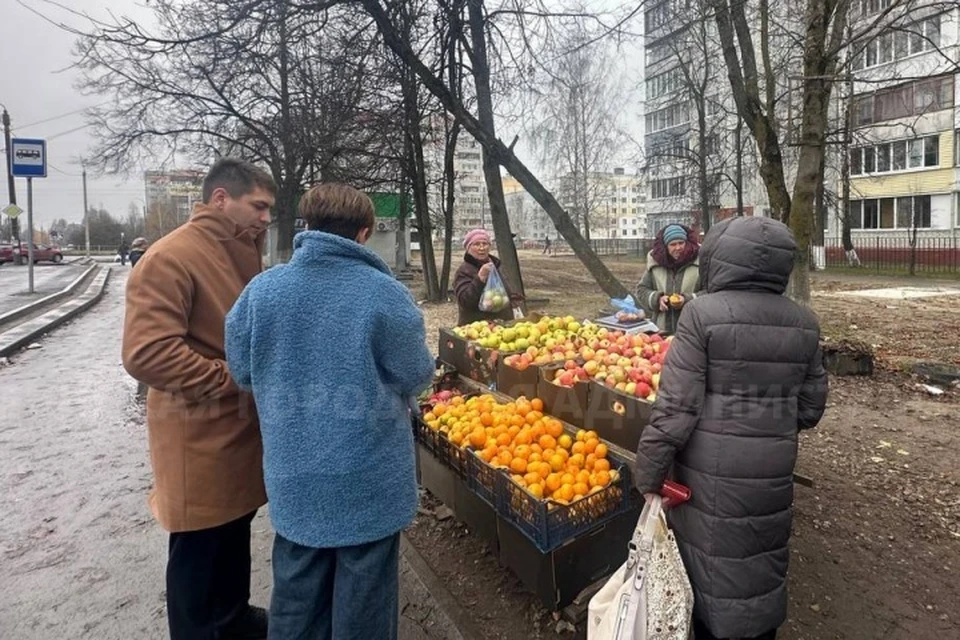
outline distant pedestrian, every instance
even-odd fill
[[[544,240],[544,248],[542,254],[547,254],[550,252],[551,246],[551,241],[548,235]]]
[[[270,638],[282,639],[397,640],[398,632],[400,532],[414,519],[418,502],[414,450],[408,405],[432,380],[436,364],[425,343],[425,321],[409,291],[374,252],[364,246],[374,229],[374,205],[366,194],[345,185],[325,184],[310,189],[299,202],[299,214],[308,228],[295,237],[292,261],[264,272],[250,283],[226,318],[227,363],[239,386],[252,389],[260,415],[264,449],[264,472],[275,534],[272,565],[274,580],[270,614]]]
[[[129,248],[127,244],[122,240],[119,246],[118,251],[119,258],[120,256],[121,265],[125,265],[126,263],[127,256],[129,252]]]
[[[142,237],[138,237],[132,242],[130,251],[128,256],[132,267],[134,267],[146,250],[147,246],[147,240]]]
[[[156,242],[130,272],[126,293],[126,314],[123,341],[123,365],[132,376],[150,387],[147,396],[147,422],[154,486],[149,502],[156,519],[170,533],[166,580],[166,606],[171,640],[230,638],[267,638],[267,612],[249,605],[251,561],[250,550],[251,521],[266,501],[262,467],[262,442],[253,395],[241,390],[230,376],[225,360],[224,317],[248,282],[262,270],[261,251],[277,188],[271,176],[248,162],[227,158],[216,162],[203,181],[202,196],[188,222]]]

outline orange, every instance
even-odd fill
[[[534,439],[538,439],[546,433],[545,428],[541,421],[537,421],[537,422],[533,424],[531,430],[531,434]]]
[[[546,433],[555,438],[558,438],[563,435],[563,427],[561,422],[552,418],[551,420],[545,421]]]
[[[559,471],[563,468],[565,460],[558,454],[554,454],[549,458],[549,462],[551,469],[555,472]]]
[[[508,445],[513,441],[509,434],[505,433],[497,436],[496,441],[499,446],[506,446]]]
[[[518,474],[522,474],[526,473],[527,469],[527,463],[524,459],[517,457],[513,457],[510,461],[510,469],[514,472]]]
[[[527,489],[532,495],[538,499],[542,499],[544,496],[544,491],[542,485],[538,483],[528,485]]]
[[[524,445],[520,444],[515,447],[514,452],[514,456],[521,458],[525,460],[528,460],[531,453],[530,447],[528,445]]]
[[[463,441],[463,436],[461,432],[457,431],[450,433],[449,438],[451,443],[456,445],[460,445]]]
[[[583,470],[576,475],[577,483],[588,484],[590,483],[590,475],[591,475],[589,471]]]
[[[535,411],[542,412],[544,409],[543,401],[538,398],[533,398],[530,402],[532,407]]]
[[[538,441],[540,445],[543,449],[554,449],[556,446],[556,441],[554,437],[550,435],[541,435]]]
[[[521,429],[517,426],[510,426],[507,431],[508,435],[510,436],[512,441],[517,435],[518,435]]]
[[[485,412],[480,414],[480,421],[483,426],[491,426],[493,423],[493,416],[489,412]]]
[[[528,445],[532,443],[533,439],[531,432],[531,430],[527,428],[522,428],[519,432],[515,437],[514,440],[518,445]]]
[[[589,454],[591,453],[595,453],[596,447],[600,444],[598,439],[594,438],[590,438],[585,441],[585,452]]]
[[[576,481],[575,475],[568,472],[562,475],[561,480],[561,485],[573,485]]]
[[[598,458],[606,458],[608,451],[608,447],[601,442],[597,446],[594,452]]]
[[[574,493],[579,496],[584,496],[589,492],[589,488],[587,484],[580,482],[573,485]]]
[[[561,480],[561,475],[557,473],[552,473],[547,476],[545,480],[545,484],[546,488],[551,494],[559,489],[562,483]]]
[[[561,499],[568,501],[572,500],[576,494],[574,486],[570,484],[563,484],[558,491]]]
[[[481,428],[479,429],[474,429],[470,434],[469,439],[470,445],[476,448],[480,448],[484,446],[487,440],[485,431]]]
[[[558,439],[558,445],[566,450],[570,450],[572,446],[573,442],[572,438],[567,434],[562,434]]]
[[[557,455],[561,456],[565,463],[567,462],[569,458],[569,454],[568,453],[565,449],[559,448],[556,451],[556,455]]]
[[[526,483],[523,477],[524,476],[516,475],[512,475],[511,478],[515,483],[520,485],[521,486],[526,486]]]
[[[509,466],[513,458],[509,451],[501,451],[498,455],[496,461],[499,465],[504,466]]]
[[[433,408],[432,412],[435,416],[440,417],[444,415],[447,411],[447,407],[441,403],[437,403]]]
[[[569,457],[568,464],[570,465],[580,467],[584,467],[585,460],[584,455],[580,453],[577,453]]]
[[[595,474],[595,480],[594,484],[597,486],[604,487],[610,483],[611,479],[610,475],[608,471],[597,471]]]
[[[581,441],[577,441],[572,444],[571,449],[572,453],[577,454],[584,454],[584,443]]]
[[[599,440],[599,436],[596,431],[592,430],[588,430],[585,434],[585,439],[587,440],[592,439],[590,438]]]
[[[605,459],[598,459],[594,464],[593,470],[596,472],[600,472],[603,471],[608,472],[610,469],[610,464],[609,460]]]
[[[490,448],[488,447],[483,450],[480,455],[483,460],[488,463],[491,463],[496,456],[497,452],[495,448]]]
[[[581,429],[579,429],[576,434],[576,441],[581,442],[585,440],[586,432],[585,430]]]
[[[541,479],[539,474],[535,472],[529,472],[522,476],[527,486],[529,486],[535,483],[539,483]]]
[[[526,424],[524,417],[518,414],[515,414],[510,417],[510,424],[513,426],[519,427]]]
[[[583,467],[588,470],[594,470],[597,459],[595,454],[591,453],[586,456]]]
[[[547,463],[541,462],[539,464],[539,474],[543,479],[547,478],[550,474],[552,470],[551,466]]]
[[[527,425],[534,425],[539,419],[536,414],[537,413],[530,411],[532,412],[527,413],[525,417],[525,421]]]

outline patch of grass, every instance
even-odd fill
[[[908,267],[886,267],[879,269],[865,265],[860,267],[852,267],[840,266],[830,267],[820,272],[827,275],[877,276],[901,278],[918,278],[929,279],[960,280],[960,266],[956,272],[938,271],[925,271],[917,269],[915,275],[910,275]]]

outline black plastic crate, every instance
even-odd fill
[[[509,480],[503,472],[493,467],[480,458],[477,452],[469,449],[466,453],[466,478],[468,486],[473,492],[490,505],[496,507],[496,493],[501,479]]]
[[[606,487],[567,505],[537,498],[502,473],[498,480],[495,493],[495,507],[499,516],[512,523],[533,542],[542,552],[548,552],[610,519],[630,509],[630,475],[624,463],[617,462],[611,467],[617,470],[619,478]]]
[[[439,457],[439,444],[440,436],[439,432],[432,429],[424,422],[420,416],[413,416],[412,422],[415,440],[426,448],[432,454]]]
[[[450,441],[445,433],[439,433],[437,440],[437,456],[444,464],[452,469],[461,478],[465,478],[467,474],[466,459],[470,455],[467,450],[458,446]]]

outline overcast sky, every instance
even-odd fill
[[[42,19],[23,5],[27,5],[61,21],[82,27],[83,21],[63,10],[39,0],[0,0],[0,102],[10,113],[14,137],[46,138],[48,153],[48,178],[34,180],[34,225],[47,227],[55,217],[80,222],[83,214],[81,173],[78,158],[89,153],[94,142],[85,124],[82,109],[97,103],[96,97],[82,97],[74,87],[78,74],[68,68],[73,61],[71,54],[74,36]],[[92,207],[102,205],[117,217],[125,217],[131,202],[143,207],[144,188],[141,175],[131,174],[129,179],[110,177],[94,178],[88,174],[88,198]],[[114,13],[142,16],[141,2],[134,0],[67,0],[61,4],[105,18],[104,4],[108,4]],[[18,204],[26,208],[26,180],[18,178],[16,182]],[[0,208],[9,202],[5,178],[0,185]]]

